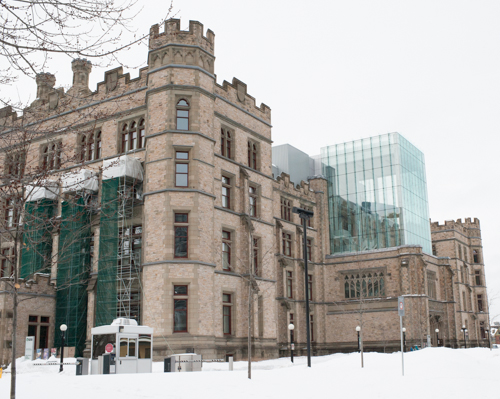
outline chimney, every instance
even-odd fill
[[[40,73],[36,75],[37,91],[37,99],[44,101],[48,101],[50,92],[53,90],[56,80],[55,75],[48,73]]]

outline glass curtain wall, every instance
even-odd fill
[[[425,253],[431,253],[431,244],[427,193],[424,154],[396,132],[383,135],[321,148],[323,172],[328,181],[330,236],[331,253],[353,252],[385,248],[408,244],[421,245]]]

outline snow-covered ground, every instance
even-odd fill
[[[229,372],[227,363],[204,363],[202,372],[182,373],[163,373],[163,363],[154,363],[152,374],[75,376],[75,366],[65,366],[62,374],[58,374],[59,366],[36,366],[30,361],[18,360],[18,398],[63,398],[80,399],[115,398],[124,399],[153,398],[248,399],[253,398],[292,399],[316,396],[328,398],[400,398],[411,399],[434,398],[500,398],[500,349],[491,350],[479,348],[464,349],[429,348],[405,354],[405,376],[401,376],[401,354],[364,353],[365,367],[360,368],[360,357],[358,353],[332,355],[312,358],[312,367],[307,369],[305,357],[296,358],[293,365],[288,358],[253,363],[251,380],[247,380],[247,362],[234,362],[234,371]],[[0,380],[0,398],[8,398],[11,375],[5,372]]]

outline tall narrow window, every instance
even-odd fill
[[[259,255],[259,238],[253,238],[253,258],[254,270],[254,274],[258,276],[261,276],[261,267]]]
[[[183,332],[188,332],[188,285],[174,285],[174,326],[173,331],[174,333]]]
[[[310,274],[308,274],[308,291],[309,301],[312,301],[313,299],[313,276]]]
[[[253,186],[254,185],[249,185],[249,210],[250,216],[254,217],[258,217],[257,208],[257,199],[258,201],[257,187]]]
[[[432,245],[432,254],[435,256],[437,256],[437,250],[435,245]]]
[[[145,148],[145,120],[142,118],[139,123],[139,135],[138,148]]]
[[[313,227],[313,217],[306,219],[306,226],[309,227]],[[301,208],[302,208],[306,210],[313,211],[313,207],[302,204],[301,203]]]
[[[122,142],[121,146],[122,152],[126,152],[129,151],[130,147],[129,146],[129,141],[128,124],[124,124],[122,130]]]
[[[188,213],[175,213],[174,228],[175,237],[174,246],[174,258],[188,258]]]
[[[81,136],[80,143],[80,153],[79,160],[82,162],[86,160],[87,142],[87,137],[85,134]],[[42,167],[45,168],[48,164],[48,147],[45,147],[43,151],[43,156]]]
[[[223,294],[223,331],[224,335],[231,335],[232,331],[232,295],[230,294]]]
[[[292,271],[286,271],[286,292],[287,298],[293,298],[293,275]]]
[[[283,197],[281,197],[281,218],[288,221],[291,221],[291,217],[292,201]]]
[[[480,270],[475,270],[475,285],[480,286],[482,285],[481,277],[481,273]]]
[[[256,170],[258,169],[257,164],[257,157],[258,151],[257,144],[251,141],[248,141],[248,166],[253,169]]]
[[[314,341],[314,322],[313,315],[310,315],[310,337],[311,341]]]
[[[189,130],[189,104],[186,100],[182,99],[177,103],[176,112],[176,129],[179,130]]]
[[[229,209],[231,208],[231,178],[230,178],[226,176],[222,176],[222,207]]]
[[[59,142],[53,142],[48,144],[42,145],[41,150],[42,155],[41,164],[42,168],[46,170],[59,169],[61,165],[61,150],[62,144],[59,140]],[[84,151],[86,151],[85,148],[84,146]]]
[[[175,165],[175,187],[188,187],[189,181],[189,152],[185,151],[176,151],[175,156],[176,160]]]
[[[307,257],[308,261],[312,261],[312,239],[307,239]]]
[[[14,177],[21,177],[24,175],[25,163],[26,159],[24,151],[19,151],[15,153],[8,153],[5,158],[5,171],[7,171],[7,174]],[[49,151],[48,146],[47,148],[47,154]]]
[[[231,232],[223,230],[222,233],[222,252],[223,270],[228,271],[232,270],[231,269],[231,247],[232,243],[231,238]]]
[[[221,129],[221,155],[222,155],[228,158],[232,158],[232,134],[229,130],[222,128]]]
[[[483,304],[483,300],[482,295],[477,295],[477,300],[478,310],[479,312],[483,312],[484,310]]]
[[[475,263],[479,263],[479,255],[477,250],[473,250],[473,262]]]
[[[283,254],[286,256],[292,256],[292,248],[291,250],[292,244],[292,238],[291,234],[284,232],[282,234],[282,242]]]

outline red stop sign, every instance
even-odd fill
[[[114,348],[113,344],[109,343],[105,346],[105,349],[106,353],[110,353],[112,352]]]

